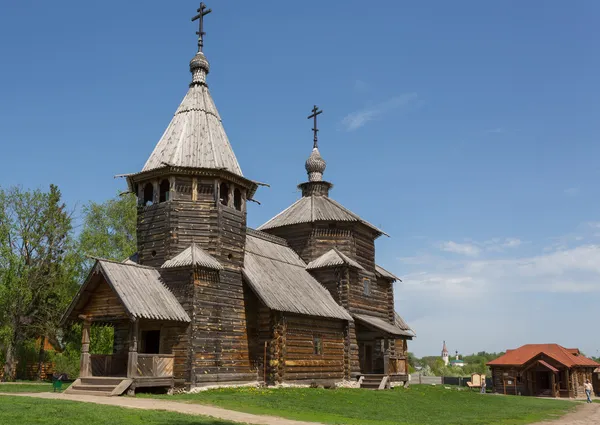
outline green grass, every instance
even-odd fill
[[[28,382],[30,383],[22,382],[16,383],[0,383],[0,393],[31,393],[52,392],[53,388],[51,383],[38,383]],[[63,390],[67,388],[69,384],[63,384],[62,389]]]
[[[5,425],[62,425],[66,423],[77,425],[81,424],[90,425],[231,425],[234,423],[211,418],[161,411],[132,409],[58,400],[47,400],[27,397],[5,396],[0,396],[0,424]]]
[[[446,389],[442,386],[413,385],[409,389],[399,388],[389,391],[374,391],[355,389],[340,389],[334,390],[301,388],[273,389],[242,388],[213,390],[199,393],[168,396],[156,395],[141,395],[145,397],[155,397],[181,402],[207,404],[250,413],[273,415],[299,420],[320,422],[330,424],[373,425],[519,425],[550,419],[555,419],[573,409],[578,404],[568,401],[540,399],[528,397],[501,396],[488,394],[484,395],[466,390]]]

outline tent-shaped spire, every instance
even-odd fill
[[[216,169],[224,169],[243,178],[242,172],[223,127],[222,122],[206,83],[206,77],[209,72],[210,66],[203,52],[199,50],[190,63],[190,68],[193,78],[188,91],[176,112],[174,117],[156,146],[143,168],[143,172],[167,166]],[[201,43],[203,32],[201,28],[200,42]]]

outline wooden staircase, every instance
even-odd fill
[[[117,377],[86,377],[84,378],[78,378],[70,387],[66,389],[64,393],[69,394],[82,395],[107,396],[117,396],[123,394],[129,387],[134,380],[130,379]]]
[[[389,376],[384,374],[364,374],[361,378],[360,388],[367,389],[376,390],[380,390],[389,389],[390,385]]]

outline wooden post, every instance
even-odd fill
[[[266,386],[267,383],[267,349],[268,341],[265,341],[264,345],[264,349],[263,368],[263,379]]]
[[[192,180],[192,201],[197,201],[198,195],[198,181],[197,177],[193,177]]]
[[[388,375],[390,371],[389,368],[390,355],[389,350],[389,341],[387,337],[385,337],[384,340],[384,351],[383,355],[384,363],[384,375]]]
[[[137,376],[138,359],[138,338],[139,322],[137,318],[130,324],[129,339],[129,351],[128,356],[127,375],[128,379]]]
[[[80,377],[87,377],[92,376],[91,364],[91,360],[89,352],[90,342],[90,333],[91,321],[86,317],[83,322],[82,333],[82,346],[81,350],[80,371]]]
[[[566,374],[566,381],[567,397],[571,398],[571,392],[570,377],[569,370],[568,368],[565,370]]]

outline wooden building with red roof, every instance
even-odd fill
[[[493,387],[495,392],[504,394],[542,396],[574,398],[585,397],[584,384],[588,378],[591,382],[593,372],[600,364],[586,357],[577,348],[565,348],[557,344],[528,344],[515,349],[507,350],[506,354],[488,363],[492,373]],[[596,384],[595,391],[600,392]]]

